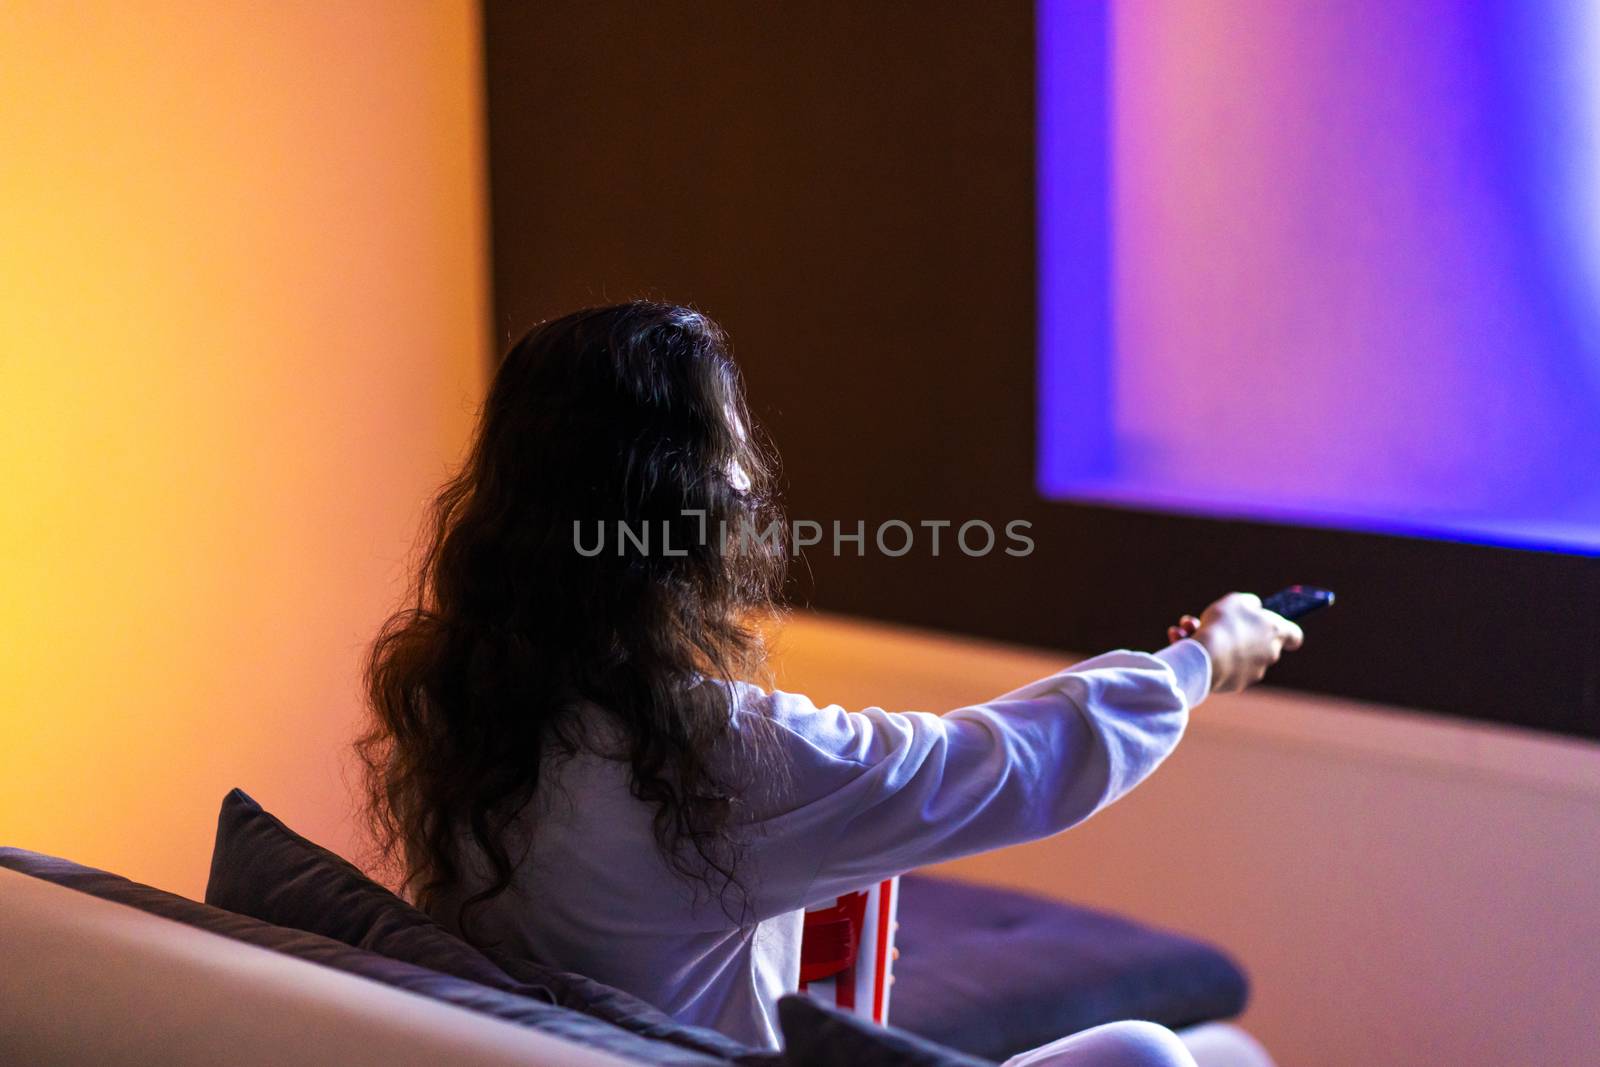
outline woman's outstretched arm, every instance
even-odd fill
[[[1123,795],[1150,774],[1179,742],[1191,711],[1215,688],[1237,688],[1236,676],[1256,677],[1285,648],[1299,643],[1298,628],[1261,608],[1255,598],[1227,599],[1208,609],[1209,627],[1156,653],[1117,651],[1099,656],[991,700],[943,714],[818,707],[802,695],[742,689],[741,714],[760,714],[774,724],[788,780],[774,784],[753,830],[754,889],[762,911],[770,914],[816,902],[914,868],[1052,835],[1075,825]]]
[[[754,828],[754,884],[764,912],[775,913],[847,892],[911,869],[1059,833],[1130,791],[1170,753],[1183,733],[1189,711],[1210,689],[1210,660],[1198,642],[1184,640],[1159,653],[1109,652],[998,698],[943,714],[818,707],[800,694],[746,690],[741,711],[766,715],[776,726],[788,777],[774,806],[784,808]]]

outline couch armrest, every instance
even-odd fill
[[[43,1065],[93,1063],[100,1067],[129,1067],[156,1062],[173,1065],[327,1063],[392,1067],[446,1063],[506,1067],[626,1067],[623,1060],[495,1019],[197,929],[5,869],[0,872],[0,1061]]]

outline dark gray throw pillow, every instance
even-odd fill
[[[1207,943],[1119,916],[1024,893],[915,874],[902,878],[898,908],[900,960],[896,963],[892,1022],[906,1030],[973,1055],[997,1060],[1103,1023],[1128,1019],[1150,1020],[1175,1029],[1239,1014],[1246,1004],[1249,981],[1229,955]]]
[[[584,977],[534,963],[484,953],[368,877],[347,861],[297,834],[237,788],[223,799],[205,902],[281,926],[306,931],[499,990],[557,1004],[644,1037],[723,1062],[764,1063],[772,1058],[714,1031],[682,1024],[630,994]]]
[[[241,790],[235,789],[222,802],[205,899],[206,903],[273,924],[314,933],[430,969],[555,1004],[554,992],[515,980],[476,949],[369,878],[349,862],[293,832]]]
[[[892,1027],[882,1027],[861,1018],[832,1009],[809,997],[790,995],[781,999],[777,1008],[785,1046],[784,1067],[834,1067],[845,1063],[856,1067],[993,1067],[992,1061],[980,1060]]]

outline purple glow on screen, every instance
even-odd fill
[[[1577,0],[1397,4],[1368,0],[1318,6],[1247,0],[1222,5],[1162,0],[1136,4],[1041,0],[1038,16],[1039,486],[1046,497],[1600,554],[1600,16]]]

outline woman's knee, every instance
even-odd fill
[[[1078,1036],[1089,1039],[1084,1045],[1092,1045],[1093,1053],[1084,1057],[1084,1063],[1107,1067],[1195,1067],[1195,1062],[1181,1040],[1169,1029],[1156,1023],[1143,1021],[1127,1021],[1105,1024]]]

